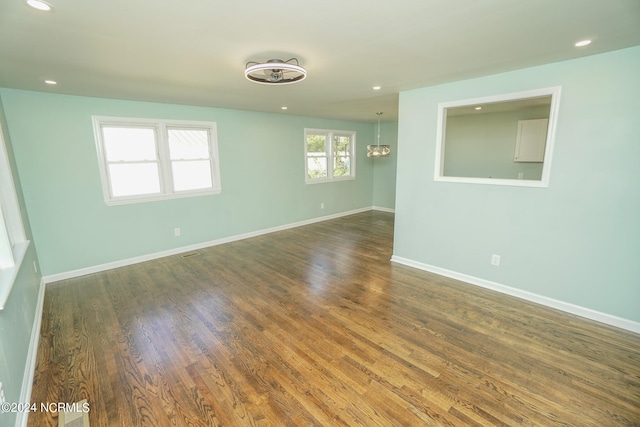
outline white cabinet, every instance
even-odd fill
[[[518,120],[518,124],[514,162],[543,162],[547,135],[548,119],[535,119],[533,120]]]

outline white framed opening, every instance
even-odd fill
[[[434,181],[446,182],[533,187],[548,187],[561,88],[551,87],[541,89],[439,103],[438,108]]]

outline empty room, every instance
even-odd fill
[[[132,1],[2,0],[0,8],[0,427],[161,426],[640,426],[640,418],[640,49],[640,2],[584,0],[335,1]]]

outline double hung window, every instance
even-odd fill
[[[26,237],[19,204],[11,170],[8,151],[3,136],[2,128],[0,128],[0,310],[3,309],[8,298],[27,250],[29,243]]]
[[[220,181],[216,129],[216,124],[211,122],[192,122],[104,117],[93,117],[94,129],[105,201],[108,204],[116,204],[220,193],[221,189]]]
[[[306,183],[315,183],[349,179],[355,179],[355,141],[356,133],[351,131],[335,131],[315,129],[305,129],[305,161]]]

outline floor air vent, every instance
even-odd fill
[[[182,255],[183,258],[188,258],[196,256],[199,256],[200,254],[200,253],[196,251],[194,252],[187,253]]]
[[[60,411],[58,414],[58,427],[90,427],[88,415],[89,406],[86,399],[84,399],[70,406],[69,411]]]

